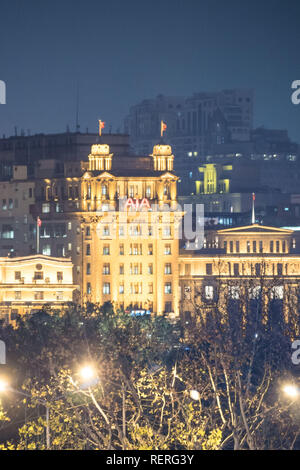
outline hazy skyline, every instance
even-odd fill
[[[97,121],[99,117],[107,122],[106,132],[112,124],[113,131],[123,127],[123,120],[131,106],[146,98],[153,98],[159,94],[189,96],[195,92],[240,87],[253,88],[255,92],[254,125],[287,129],[292,139],[299,142],[300,105],[296,106],[291,103],[291,82],[300,78],[299,52],[300,48],[299,18],[300,5],[297,0],[272,0],[268,2],[227,0],[193,1],[166,0],[158,1],[87,0],[81,3],[68,0],[56,0],[40,2],[36,0],[20,1],[13,0],[1,2],[0,53],[1,60],[0,77],[7,84],[7,105],[0,105],[0,134],[13,135],[15,126],[32,132],[64,132],[67,125],[74,131],[76,115],[76,93],[79,86],[79,118],[82,133],[88,127],[90,132],[97,132]]]

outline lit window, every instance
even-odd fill
[[[284,296],[284,290],[283,286],[273,286],[271,290],[271,299],[277,299],[282,300]]]
[[[42,254],[44,255],[51,256],[51,248],[50,244],[46,244],[48,245],[44,245],[42,249]]]
[[[151,186],[147,186],[146,189],[146,197],[150,199],[151,197]]]
[[[213,286],[205,286],[205,298],[208,300],[212,300],[213,298]]]
[[[110,294],[110,283],[103,283],[103,294],[106,295]]]
[[[109,275],[110,273],[110,265],[109,263],[105,263],[103,266],[103,275]]]
[[[63,300],[64,296],[64,295],[63,291],[58,291],[56,294],[56,300],[60,301]]]
[[[50,203],[43,203],[42,206],[42,213],[49,213],[50,211]]]
[[[110,255],[110,246],[108,245],[104,245],[103,248],[103,255]]]
[[[168,283],[165,283],[165,288],[164,290],[165,294],[171,294],[172,292],[172,285],[169,281]]]
[[[5,239],[13,239],[14,237],[14,230],[12,226],[10,225],[3,225],[2,230],[2,238]]]
[[[164,229],[164,236],[166,237],[170,237],[171,235],[171,227],[169,226],[165,226]]]
[[[229,296],[231,299],[235,299],[235,300],[239,299],[240,291],[240,290],[239,286],[229,286]]]
[[[103,229],[103,236],[108,236],[110,235],[110,231],[108,226],[104,226]]]
[[[169,244],[165,245],[165,252],[164,250],[165,255],[171,255],[171,246],[172,245]]]
[[[21,300],[21,291],[15,291],[14,295],[15,293],[15,300]]]
[[[38,291],[34,293],[34,300],[43,300],[44,298],[44,292],[40,291]]]
[[[171,265],[170,263],[167,263],[166,262],[165,267],[164,273],[167,274],[171,274],[172,272]]]
[[[253,300],[255,299],[259,299],[261,294],[261,286],[253,286],[255,287],[249,288],[249,298]]]

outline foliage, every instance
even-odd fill
[[[252,310],[241,309],[239,304],[228,304],[225,314],[217,308],[195,310],[194,320],[185,326],[184,335],[179,323],[175,324],[162,317],[154,318],[136,318],[115,311],[109,303],[102,306],[89,304],[83,310],[71,304],[62,314],[49,311],[43,311],[19,320],[17,329],[2,327],[2,337],[8,345],[10,370],[15,379],[14,386],[30,396],[19,405],[28,411],[26,422],[18,429],[18,437],[2,438],[2,449],[47,449],[46,432],[50,437],[50,448],[58,450],[67,449],[177,449],[205,450],[226,449],[267,449],[294,448],[298,446],[299,415],[296,405],[278,395],[283,380],[289,377],[289,325],[274,314],[273,321],[268,323],[258,322]],[[89,387],[82,383],[77,370],[87,362],[92,362],[99,380]],[[193,400],[190,393],[193,389],[197,391],[200,399]],[[16,416],[10,411],[11,420],[16,422]],[[49,420],[45,418],[49,409]]]

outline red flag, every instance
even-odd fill
[[[105,122],[100,120],[99,121],[99,136],[101,136],[102,130],[102,128],[103,130],[105,126]]]
[[[41,219],[40,219],[38,215],[37,219],[37,223],[38,227],[41,227],[42,223]]]
[[[255,193],[252,193],[252,198],[254,202],[255,200]]]
[[[166,131],[167,127],[166,122],[165,124],[162,120],[161,123],[161,137],[162,137],[164,132]]]

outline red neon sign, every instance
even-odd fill
[[[151,208],[149,201],[147,198],[140,199],[136,199],[129,197],[131,198],[128,198],[125,204],[125,209],[127,209],[132,208],[136,210],[144,208],[150,210]]]

